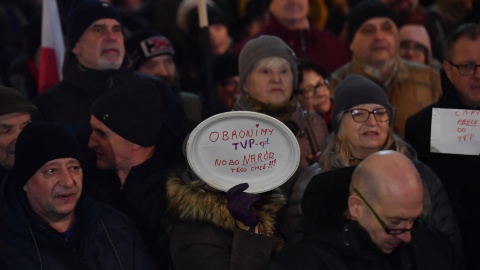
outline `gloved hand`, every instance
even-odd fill
[[[249,227],[251,232],[255,230],[255,227],[259,221],[259,218],[253,212],[253,208],[257,206],[261,205],[262,200],[262,196],[258,194],[253,194],[242,192],[249,187],[248,183],[243,183],[233,187],[227,191],[227,206],[232,216],[237,220],[241,222],[245,225]]]

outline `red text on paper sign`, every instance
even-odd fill
[[[462,142],[471,141],[475,138],[475,134],[471,133],[465,134],[468,130],[469,127],[476,127],[478,123],[478,119],[458,119],[456,124],[460,127],[457,128],[457,133],[463,133],[460,135],[456,136],[459,142]],[[461,116],[466,117],[471,116],[475,117],[476,116],[480,116],[480,111],[478,110],[457,110],[454,112],[455,116]]]

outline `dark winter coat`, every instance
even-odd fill
[[[418,158],[424,162],[432,168],[442,181],[451,202],[453,210],[457,218],[462,235],[462,239],[467,262],[467,266],[478,267],[480,264],[480,247],[478,244],[480,241],[480,220],[475,218],[475,214],[480,212],[480,205],[477,200],[480,195],[480,189],[479,172],[480,156],[450,154],[432,153],[430,151],[432,108],[461,109],[473,110],[479,108],[474,108],[464,105],[459,96],[457,91],[446,76],[444,71],[441,75],[442,79],[443,95],[440,97],[439,101],[424,109],[409,118],[406,124],[406,130],[405,139],[409,144],[415,148],[418,154]]]
[[[171,178],[167,186],[167,193],[169,204],[169,211],[176,221],[170,232],[170,251],[175,270],[192,269],[237,269],[241,270],[246,269],[253,270],[266,268],[270,259],[271,254],[278,249],[282,243],[275,235],[276,217],[280,209],[285,204],[285,198],[277,189],[264,194],[263,206],[255,213],[259,218],[259,231],[265,235],[252,235],[236,227],[234,219],[227,208],[226,193],[214,190],[205,186],[204,182],[197,180],[186,183],[183,179]]]
[[[302,205],[304,214],[302,224],[304,234],[287,245],[284,249],[274,260],[268,269],[295,269],[309,270],[320,269],[353,270],[357,269],[368,270],[385,269],[383,270],[405,269],[428,270],[426,269],[445,270],[463,269],[462,261],[458,251],[446,236],[425,223],[421,223],[412,234],[412,240],[409,244],[401,243],[392,254],[386,255],[372,242],[367,232],[355,221],[345,219],[344,214],[347,208],[350,180],[355,167],[346,167],[317,175],[310,183],[306,189]]]
[[[0,269],[63,269],[67,270],[78,269],[155,269],[143,243],[133,223],[124,215],[105,205],[97,203],[83,194],[75,209],[76,220],[74,235],[67,237],[60,233],[38,218],[33,213],[29,206],[22,190],[13,188],[5,182],[2,186],[0,198]]]
[[[157,268],[166,268],[168,263],[168,244],[167,229],[164,220],[164,213],[167,206],[165,190],[168,172],[161,163],[163,158],[161,151],[156,151],[154,155],[143,163],[132,168],[122,186],[114,171],[99,171],[96,178],[86,182],[85,191],[95,199],[112,207],[120,211],[129,217],[133,221],[139,232]]]

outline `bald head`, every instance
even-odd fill
[[[376,200],[384,198],[394,198],[407,196],[412,197],[418,197],[419,200],[422,200],[423,190],[421,179],[413,163],[404,155],[395,151],[386,150],[377,152],[371,155],[361,163],[359,165],[352,175],[351,187],[355,187],[361,191],[365,192],[365,196],[372,200]]]
[[[352,219],[357,221],[369,234],[372,240],[379,248],[383,253],[389,253],[393,251],[396,246],[403,242],[408,242],[412,239],[410,233],[407,231],[397,235],[393,235],[387,234],[387,229],[410,229],[413,225],[414,221],[421,215],[423,207],[423,188],[421,179],[413,163],[404,155],[394,151],[380,151],[371,155],[359,164],[353,174],[350,189],[350,195],[348,201],[348,216]]]

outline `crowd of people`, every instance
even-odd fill
[[[0,3],[0,191],[0,269],[417,269],[477,269],[480,264],[478,220],[480,188],[476,170],[480,161],[479,156],[436,151],[432,145],[432,111],[443,109],[477,110],[480,101],[480,0],[373,0],[207,0],[205,10],[194,0],[104,0],[56,0],[66,47],[60,81],[39,92],[42,0],[7,1]],[[209,185],[207,180],[197,176],[187,160],[189,135],[205,118],[229,111],[247,111],[268,115],[282,122],[297,140],[300,152],[297,170],[280,186],[260,194],[247,192],[249,178],[225,192]],[[200,27],[202,9],[206,11],[209,25]]]

